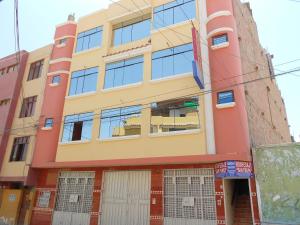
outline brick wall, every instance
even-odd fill
[[[266,77],[270,76],[270,79],[265,79],[255,82],[250,83],[245,85],[246,98],[247,104],[246,103],[249,124],[251,145],[256,146],[267,144],[274,144],[291,142],[291,138],[289,130],[286,112],[284,102],[281,96],[281,93],[276,83],[275,79],[271,79],[271,73],[268,64],[267,53],[260,44],[256,25],[251,13],[250,5],[247,3],[241,4],[239,0],[233,0],[234,10],[237,23],[242,63],[244,81],[253,80],[262,77]]]

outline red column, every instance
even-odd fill
[[[55,44],[51,55],[47,81],[46,84],[44,94],[44,99],[41,112],[40,125],[42,127],[46,118],[53,118],[54,124],[52,129],[46,131],[39,129],[37,135],[34,155],[33,156],[32,167],[45,166],[49,162],[55,161],[55,159],[59,137],[65,99],[71,62],[75,40],[76,30],[77,25],[73,21],[69,21],[64,24],[57,26],[55,34]],[[53,76],[55,76],[60,74],[61,80],[59,85],[54,87],[49,85],[52,81]],[[59,39],[66,39],[65,46],[59,45]]]
[[[252,209],[252,213],[254,221],[254,225],[259,225],[261,224],[260,219],[259,211],[258,200],[257,196],[256,183],[255,178],[250,178],[250,191],[252,206],[251,204]]]
[[[101,202],[100,204],[101,195],[103,187],[102,188],[103,171],[101,170],[97,170],[96,173],[94,184],[93,196],[92,211],[91,216],[90,225],[98,225],[99,217],[101,218],[101,215],[99,215],[100,207]]]
[[[229,46],[219,49],[214,50],[211,48],[212,42],[212,37],[208,37],[209,57],[209,64],[210,62],[212,88],[214,92],[212,93],[213,99],[213,107],[216,148],[217,154],[230,154],[241,155],[247,160],[250,155],[249,131],[246,108],[246,103],[243,85],[237,85],[243,82],[240,52],[236,22],[233,11],[232,0],[227,0],[217,1],[207,0],[207,14],[209,16],[217,12],[223,11],[230,12],[232,15],[218,16],[210,20],[207,24],[207,32],[212,34],[212,36],[227,33],[229,41]],[[225,91],[233,89],[236,105],[231,108],[220,109],[216,108],[217,102],[217,92]]]
[[[224,195],[223,180],[219,178],[216,178],[215,181],[215,187],[216,201],[217,219],[217,225],[222,225],[226,224],[225,215],[225,206]]]
[[[163,171],[160,167],[156,169],[152,169],[151,178],[151,188],[150,207],[150,225],[163,225]]]

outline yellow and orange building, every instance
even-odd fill
[[[32,206],[31,225],[81,224],[118,225],[153,225],[236,224],[243,219],[249,224],[260,224],[254,174],[252,169],[251,148],[259,144],[291,141],[284,106],[274,78],[268,56],[259,45],[255,25],[251,24],[249,32],[242,32],[243,28],[238,21],[249,23],[252,19],[249,4],[242,4],[237,0],[209,1],[188,0],[174,1],[167,0],[145,1],[121,0],[104,9],[82,17],[76,22],[72,14],[64,24],[57,25],[53,45],[30,53],[22,87],[25,95],[38,95],[35,105],[36,113],[23,120],[18,117],[23,113],[19,99],[12,128],[35,121],[36,127],[21,130],[21,138],[30,137],[30,141],[19,143],[14,135],[10,135],[3,160],[0,179],[11,187],[16,181],[21,183],[19,188],[30,187],[35,197]],[[29,65],[43,57],[43,75],[30,83],[26,81]],[[26,146],[26,158],[17,163],[11,163],[13,144]],[[284,109],[279,112],[275,106],[265,104],[271,100]],[[268,78],[258,82],[246,82],[262,76]],[[250,57],[248,48],[255,49]],[[253,70],[249,76],[242,75]],[[276,120],[271,120],[272,116],[276,115]],[[262,97],[257,98],[258,90]],[[248,62],[251,57],[255,62]]]

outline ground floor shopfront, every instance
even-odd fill
[[[198,164],[193,165],[173,165],[99,168],[39,169],[38,174],[38,184],[36,188],[35,198],[30,225],[200,225],[236,224],[236,217],[248,211],[252,224],[259,224],[259,219],[254,178],[241,179],[229,178],[231,179],[218,178],[216,164]],[[246,207],[245,202],[249,203],[249,210],[234,213],[237,207]],[[243,201],[241,205],[238,201]]]

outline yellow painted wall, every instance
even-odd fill
[[[29,165],[30,165],[35,143],[36,128],[32,126],[38,123],[40,116],[46,79],[47,79],[48,68],[49,60],[52,49],[52,44],[44,47],[31,52],[30,52],[27,63],[22,83],[22,87],[18,101],[10,134],[6,150],[2,167],[0,174],[1,177],[23,177],[27,176]],[[15,136],[16,138],[21,136],[30,136],[30,142],[28,148],[27,147],[26,159],[25,161],[17,162],[9,162],[9,160]],[[19,118],[20,113],[22,105],[23,99],[27,97],[35,96],[38,95],[35,109],[34,116],[25,118]],[[29,81],[27,81],[31,63],[35,62],[44,58],[44,63],[41,76],[39,78]]]
[[[22,196],[22,190],[5,189],[3,190],[2,191],[0,205],[0,225],[2,221],[4,224],[13,225],[17,224],[16,223],[18,218],[18,214],[20,207]]]
[[[141,16],[136,7],[128,0],[122,0],[118,3],[123,5],[136,13],[129,12],[122,8],[117,4],[113,4],[107,9],[96,12],[79,19],[78,24],[77,33],[103,25],[102,43],[101,47],[73,54],[71,67],[71,71],[81,70],[85,68],[99,66],[99,71],[97,87],[97,92],[84,96],[66,97],[64,115],[76,114],[87,112],[94,112],[95,116],[93,124],[92,140],[86,143],[77,142],[65,144],[59,144],[56,157],[56,161],[60,162],[67,161],[100,160],[154,157],[167,156],[173,156],[196,155],[206,154],[205,118],[204,113],[204,99],[191,74],[181,77],[176,77],[163,81],[151,81],[151,60],[152,52],[175,46],[192,42],[192,38],[191,31],[192,25],[189,21],[174,25],[172,29],[184,34],[177,37],[173,31],[163,28],[159,31],[152,31],[150,37],[123,45],[115,47],[110,46],[113,38],[112,29],[114,24]],[[100,114],[102,109],[114,108],[118,107],[150,103],[179,97],[193,94],[200,96],[199,100],[200,106],[200,129],[188,134],[156,136],[150,135],[150,108],[142,109],[142,116],[141,133],[140,137],[130,138],[120,138],[109,140],[99,140]],[[114,54],[143,46],[149,45],[149,39],[151,39],[150,49],[144,53],[144,78],[142,84],[133,87],[123,88],[108,91],[103,89],[105,74],[105,56]],[[153,11],[151,7],[147,7],[143,1],[137,1],[140,8],[142,8],[145,14]],[[152,6],[157,6],[171,1],[162,0],[156,1],[151,2]],[[195,19],[196,27],[199,22]],[[167,43],[166,37],[171,43]]]

